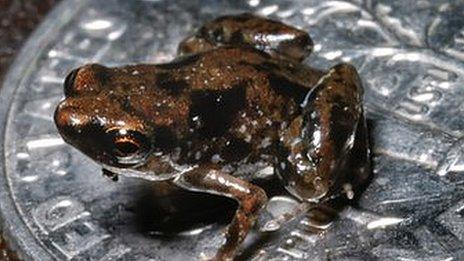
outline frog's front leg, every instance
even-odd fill
[[[306,58],[311,52],[313,47],[313,43],[308,33],[304,31],[277,21],[247,13],[237,15],[229,15],[220,17],[203,25],[194,35],[185,39],[179,46],[178,50],[179,54],[190,54],[197,53],[212,49],[218,46],[226,45],[239,46],[248,46],[266,52],[272,56],[282,57],[299,62]]]
[[[207,193],[225,196],[236,200],[239,204],[234,217],[228,227],[225,235],[226,239],[225,243],[221,246],[216,255],[214,260],[233,260],[238,249],[248,233],[258,215],[258,211],[264,206],[267,201],[267,196],[263,189],[243,180],[239,179],[221,171],[210,167],[203,167],[201,166],[193,170],[183,174],[174,180],[175,184],[187,190]]]

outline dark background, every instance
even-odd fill
[[[0,89],[3,82],[4,77],[10,65],[13,61],[16,55],[30,34],[36,27],[52,7],[57,4],[60,0],[0,0]],[[4,238],[3,239],[0,232],[0,261],[19,260],[12,251],[8,251]]]

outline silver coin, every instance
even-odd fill
[[[80,0],[64,0],[48,17],[24,47],[4,81],[0,97],[0,133],[4,140],[0,147],[0,212],[2,227],[14,249],[26,260],[189,260],[212,255],[223,239],[224,222],[213,222],[177,229],[178,233],[159,235],[156,222],[167,222],[159,218],[159,212],[168,212],[180,220],[189,220],[194,211],[167,211],[162,207],[177,203],[167,196],[153,206],[150,184],[136,179],[123,178],[117,183],[95,174],[100,171],[97,165],[63,142],[57,133],[52,120],[54,107],[62,97],[62,81],[70,69],[92,61],[112,65],[145,62],[154,63],[173,59],[178,42],[203,22],[223,14],[247,11],[275,18],[306,29],[316,44],[314,53],[306,63],[324,69],[340,61],[352,62],[358,69],[366,87],[365,104],[368,114],[374,164],[373,179],[356,206],[347,206],[336,221],[327,224],[325,233],[312,233],[314,225],[306,215],[290,223],[274,234],[265,236],[254,231],[248,238],[240,259],[258,260],[464,260],[464,87],[464,1],[401,1],[371,0],[331,1],[303,0],[193,1],[143,0],[135,1],[113,0],[100,1]],[[272,198],[264,215],[276,215],[295,206],[295,201],[283,195]],[[189,197],[176,198],[178,206]],[[145,213],[152,207],[158,211]]]

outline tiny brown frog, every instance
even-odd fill
[[[226,239],[215,256],[216,260],[232,260],[267,200],[266,191],[250,182],[263,170],[272,168],[288,192],[300,200],[313,205],[343,195],[352,198],[353,192],[367,180],[369,175],[369,154],[366,126],[362,104],[363,89],[355,68],[348,64],[337,64],[326,73],[301,63],[312,51],[312,41],[306,32],[275,21],[249,14],[232,16],[224,16],[207,23],[192,36],[184,40],[179,47],[179,57],[166,64],[144,64],[110,68],[96,64],[89,64],[74,70],[65,78],[64,89],[66,99],[56,108],[55,121],[60,133],[65,140],[102,165],[105,174],[114,178],[118,175],[141,178],[153,181],[167,181],[186,190],[220,195],[234,199],[239,203],[235,215],[227,228]]]

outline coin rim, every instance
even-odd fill
[[[89,0],[63,0],[47,15],[43,21],[30,36],[19,52],[6,74],[0,90],[0,189],[0,229],[9,248],[16,253],[21,260],[54,260],[57,258],[44,247],[21,217],[21,214],[17,208],[11,192],[8,180],[6,176],[7,172],[7,155],[5,149],[7,124],[15,98],[16,93],[25,78],[24,75],[29,75],[29,64],[35,64],[42,53],[37,50],[42,50],[50,43],[50,39],[55,39],[65,25],[75,17],[75,14],[81,10]]]

